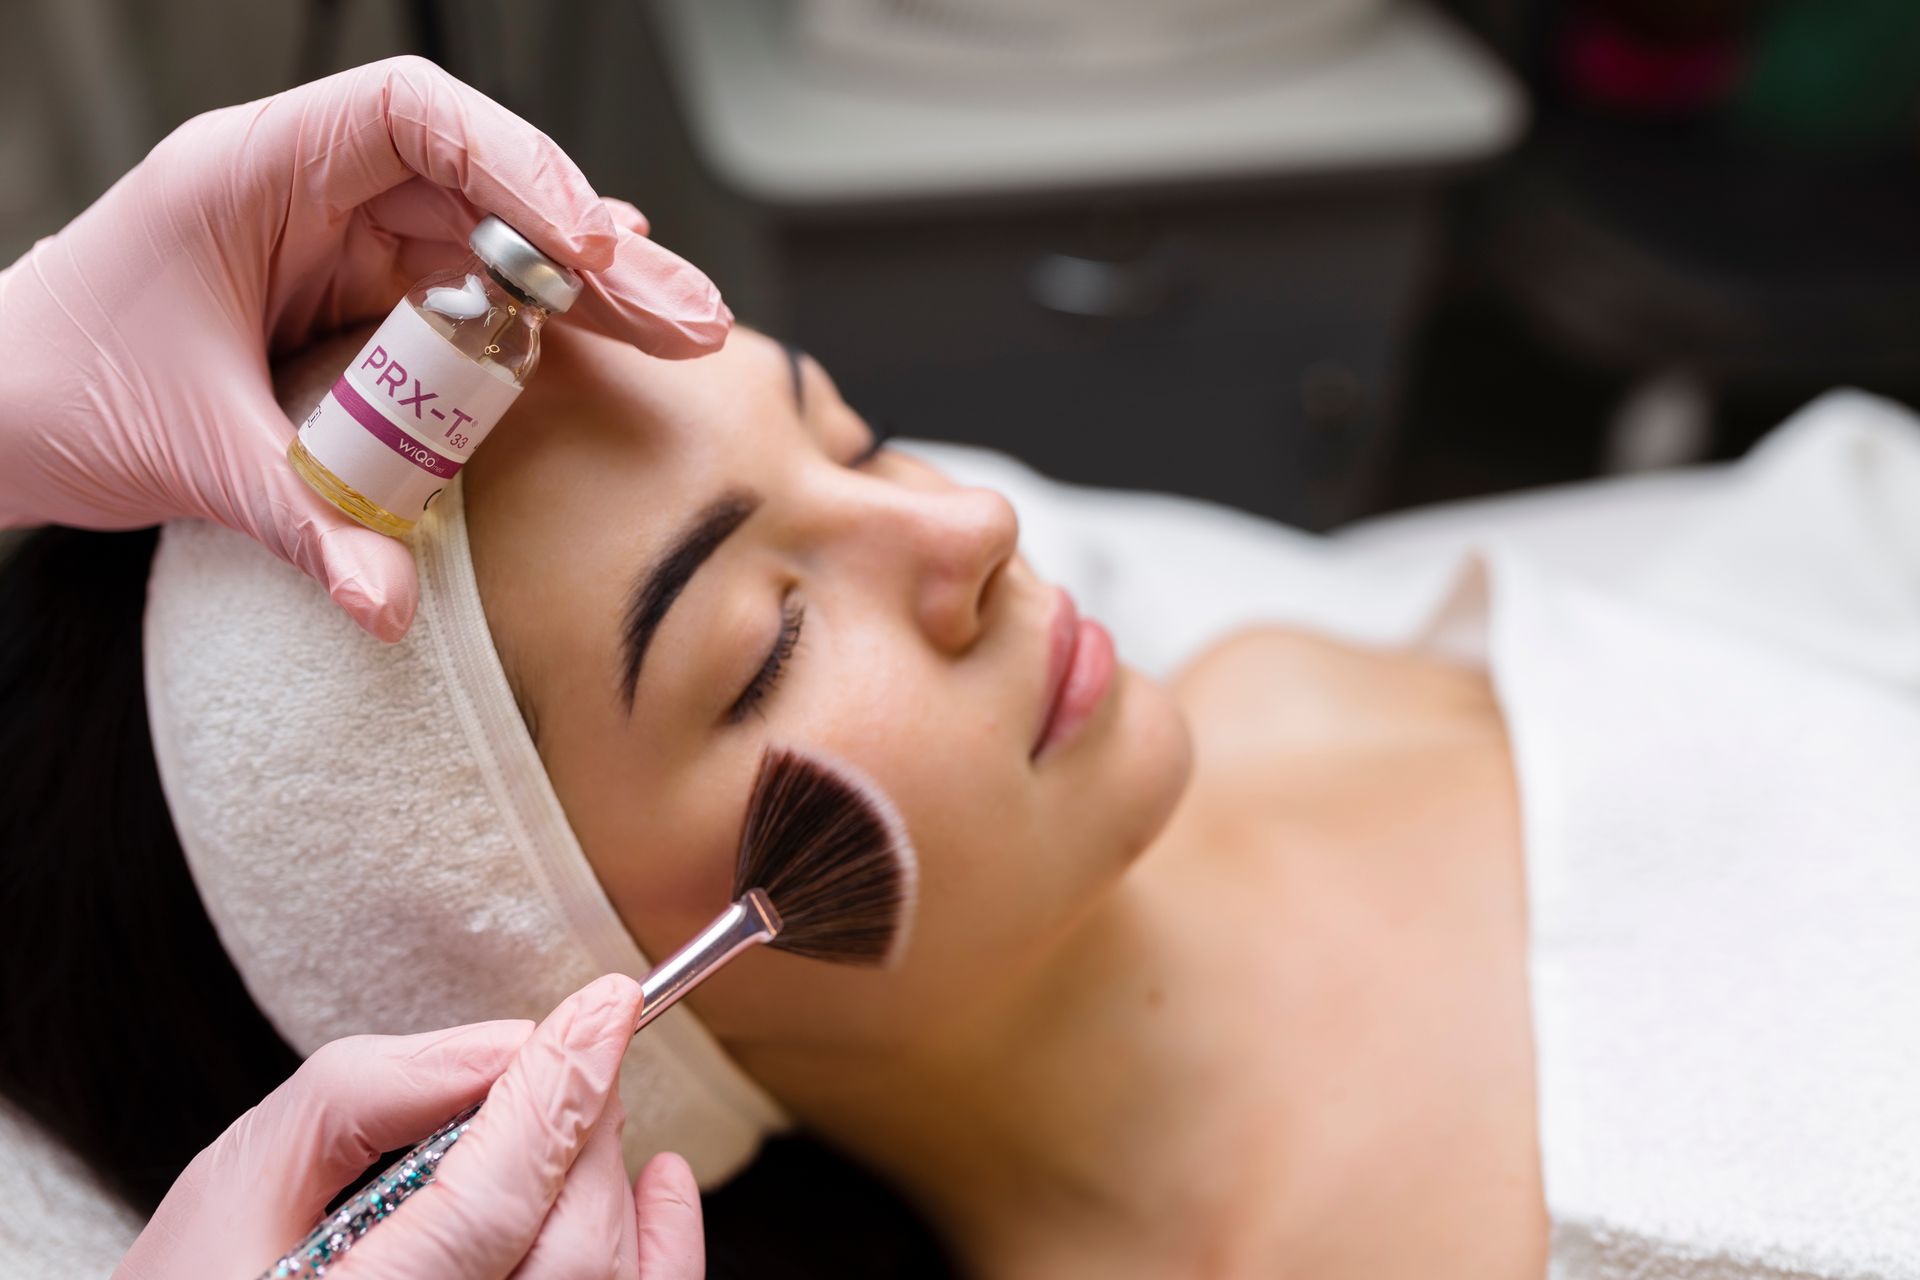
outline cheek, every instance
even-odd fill
[[[609,752],[609,761],[588,796],[569,805],[563,800],[589,862],[621,920],[651,963],[658,963],[691,938],[729,903],[742,800],[750,785],[752,764],[708,758],[701,767],[666,776],[630,759],[623,768],[613,761],[626,758]]]
[[[634,844],[588,857],[613,906],[650,965],[657,965],[694,936],[727,904],[728,875],[716,858],[681,848],[665,848],[656,843],[649,845]]]
[[[867,761],[886,764],[910,778],[957,756],[974,775],[993,768],[1004,774],[1010,761],[996,761],[996,736],[1005,733],[1004,693],[987,667],[966,670],[928,650],[906,619],[891,610],[855,601],[810,613],[791,705],[781,710],[773,727],[776,736],[812,735],[819,745],[867,767]]]
[[[1030,777],[1024,761],[1011,747],[1005,691],[989,666],[960,667],[932,652],[899,621],[867,612],[843,619],[823,610],[817,626],[811,619],[791,703],[777,713],[768,736],[836,756],[868,774],[908,819],[915,842],[944,843],[955,820],[973,805],[992,806],[1016,820],[1031,807]]]
[[[972,999],[982,957],[1011,956],[1032,922],[1022,909],[1039,906],[1026,866],[1040,820],[1031,770],[1006,722],[1008,691],[993,680],[992,667],[956,665],[870,613],[851,619],[823,607],[811,609],[804,642],[762,738],[844,762],[867,776],[900,812],[914,846],[919,884],[906,964],[893,972],[855,970],[776,954],[742,958],[739,977],[723,975],[695,998],[723,1035],[883,1045],[914,1035],[932,998],[952,1012],[951,1000]]]
[[[1042,966],[1163,825],[1187,779],[1188,751],[1184,722],[1165,689],[1128,671],[1106,733],[1058,769],[1034,771],[991,709],[1007,690],[965,682],[970,675],[903,640],[888,644],[881,628],[867,627],[843,641],[823,627],[815,636],[813,664],[766,736],[838,758],[866,773],[901,811],[918,856],[920,887],[906,964],[891,972],[848,969],[771,953],[745,956],[693,999],[723,1038],[741,1042],[881,1047],[920,1042],[966,1020],[969,1007],[989,1005],[1024,974]]]
[[[1043,961],[1088,907],[1113,884],[1163,821],[1185,777],[1184,734],[1161,689],[1131,673],[1114,723],[1092,748],[1051,770],[1034,770],[1024,750],[1023,690],[997,677],[995,667],[948,663],[913,640],[872,625],[817,633],[805,694],[775,726],[775,735],[854,764],[884,790],[904,818],[917,853],[920,889],[906,965],[861,1003],[910,1024],[934,1006],[947,1011]],[[837,990],[838,982],[821,973],[820,991]]]
[[[898,797],[920,846],[924,887],[915,945],[901,978],[903,1016],[912,1020],[1003,988],[1048,963],[1163,829],[1190,777],[1191,751],[1184,717],[1166,689],[1131,670],[1115,688],[1119,697],[1107,731],[1083,753],[1054,761],[1062,768],[1029,770],[1023,758],[1016,762],[1020,793],[1016,800],[970,784],[960,755],[943,758],[947,767],[911,780],[915,789]]]

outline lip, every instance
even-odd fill
[[[1116,663],[1111,637],[1097,621],[1081,618],[1069,592],[1056,586],[1056,605],[1048,625],[1048,671],[1043,693],[1041,722],[1030,757],[1036,762],[1069,741],[1094,714],[1112,684]]]

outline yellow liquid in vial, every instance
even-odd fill
[[[414,528],[416,522],[404,519],[373,502],[343,481],[314,457],[296,436],[289,445],[287,455],[290,465],[319,493],[348,515],[363,525],[376,531],[396,538],[404,536]]]

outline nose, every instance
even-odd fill
[[[1018,544],[1018,519],[1009,501],[992,490],[954,486],[942,480],[936,484],[871,483],[861,486],[857,518],[840,524],[854,558],[872,578],[871,585],[906,600],[915,626],[940,650],[956,654],[967,650],[984,631],[990,587],[1001,568],[1012,559]]]
[[[939,496],[929,515],[938,524],[929,537],[916,608],[927,637],[948,651],[959,652],[971,646],[985,625],[986,588],[1020,544],[1020,516],[1014,515],[1014,506],[992,489],[953,489]]]

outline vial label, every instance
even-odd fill
[[[299,438],[312,456],[348,486],[387,511],[406,520],[417,522],[434,496],[448,484],[519,394],[520,387],[465,357],[404,300],[392,312],[300,428]]]

